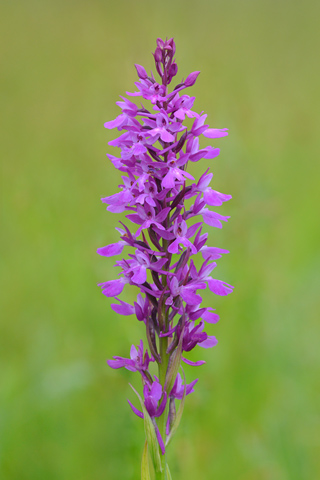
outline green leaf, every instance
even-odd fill
[[[145,443],[145,444],[142,457],[141,468],[141,480],[151,480],[150,476],[148,458],[148,445],[146,440]]]
[[[149,458],[148,445],[147,441],[146,439],[143,452],[141,466],[141,480],[154,480],[154,471],[152,467],[151,472],[150,471]]]
[[[172,480],[172,478],[169,468],[168,464],[166,464],[166,468],[167,480]]]
[[[156,434],[152,420],[147,410],[146,409],[143,401],[138,393],[131,384],[129,384],[138,397],[143,411],[144,419],[144,425],[146,437],[148,445],[148,451],[150,454],[153,464],[154,468],[156,472],[162,471],[160,455],[159,450],[159,446]]]
[[[182,374],[183,372],[184,384],[184,391],[182,399],[180,403],[179,408],[176,415],[175,421],[167,438],[166,445],[167,446],[176,432],[179,426],[183,412],[185,400],[186,392],[186,380],[184,371],[181,365]]]

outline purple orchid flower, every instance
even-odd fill
[[[212,211],[209,207],[219,207],[232,197],[210,187],[213,175],[208,169],[195,178],[187,171],[188,163],[215,159],[220,153],[220,148],[209,146],[200,148],[199,135],[219,141],[228,135],[227,129],[211,128],[206,122],[207,114],[194,111],[195,98],[180,92],[194,85],[200,72],[194,71],[171,88],[170,84],[179,72],[175,58],[176,47],[173,38],[163,40],[158,37],[156,49],[153,53],[158,80],[141,65],[135,64],[138,80],[135,84],[137,91],[127,94],[131,99],[122,96],[120,101],[116,102],[121,112],[116,118],[105,123],[106,129],[120,132],[108,144],[119,149],[119,155],[107,155],[115,168],[121,172],[122,181],[117,192],[110,191],[101,201],[107,205],[107,210],[114,213],[126,212],[126,219],[138,230],[133,234],[132,228],[120,222],[120,241],[98,248],[97,253],[105,257],[121,256],[128,248],[132,250],[114,264],[120,270],[117,279],[99,283],[104,295],[116,299],[111,305],[113,311],[122,316],[135,316],[146,333],[148,346],[145,350],[142,339],[137,347],[132,345],[129,358],[114,356],[107,364],[115,369],[123,367],[132,372],[140,372],[143,388],[143,399],[139,395],[142,411],[129,402],[134,413],[145,421],[148,454],[143,457],[152,460],[157,479],[165,479],[167,467],[164,455],[167,442],[175,431],[180,418],[185,396],[193,392],[198,379],[184,385],[178,370],[182,362],[195,366],[204,365],[204,360],[194,362],[183,356],[197,347],[210,348],[217,344],[217,338],[205,331],[219,322],[219,316],[212,307],[204,307],[199,290],[207,289],[217,295],[224,296],[233,292],[233,286],[210,275],[217,266],[216,261],[229,251],[208,245],[208,233],[202,233],[203,224],[220,229],[230,217]],[[133,305],[120,298],[126,284],[134,286],[139,292]],[[156,363],[158,370],[157,377],[150,369],[151,363]],[[135,97],[143,98],[140,107],[134,103]],[[179,413],[174,410],[176,400],[180,400]],[[203,256],[202,266],[193,258]],[[192,119],[191,127],[184,124],[187,118]]]
[[[169,282],[170,294],[166,301],[166,305],[173,305],[175,299],[180,295],[182,299],[188,305],[197,305],[202,302],[201,296],[195,293],[198,289],[202,289],[206,288],[205,283],[191,283],[187,285],[179,285],[179,282],[176,276],[173,276]]]
[[[190,395],[189,394],[194,392],[194,387],[195,385],[198,381],[198,379],[193,380],[191,383],[184,386],[182,380],[180,373],[178,373],[173,387],[170,393],[170,398],[174,398],[180,400],[182,400],[184,393],[185,388],[186,390],[186,395]]]
[[[144,206],[138,205],[136,210],[136,214],[130,214],[126,217],[134,223],[141,225],[137,231],[135,235],[139,236],[142,230],[147,229],[152,225],[156,227],[161,230],[165,230],[165,227],[161,224],[165,220],[170,209],[169,207],[160,211],[157,215],[155,210],[152,206],[145,204]]]
[[[163,391],[161,384],[156,380],[150,385],[147,383],[145,384],[143,389],[144,401],[144,405],[152,420],[161,416],[165,409],[167,401],[167,393]],[[155,429],[156,436],[158,440],[161,451],[164,456],[165,453],[165,447],[164,442],[156,422],[153,422]],[[140,418],[144,418],[144,414],[139,410],[128,400],[128,402],[134,413]]]
[[[153,362],[155,361],[152,356],[150,358],[147,349],[144,354],[144,351],[143,341],[141,340],[137,348],[133,344],[130,351],[130,359],[122,357],[114,356],[112,360],[106,361],[111,368],[116,369],[124,367],[129,370],[133,372],[139,371],[140,372],[147,372],[148,370],[150,361]]]
[[[213,176],[213,173],[208,174],[208,169],[200,178],[194,189],[198,192],[203,192],[203,199],[206,204],[212,206],[220,206],[226,201],[230,200],[233,197],[230,195],[226,195],[211,189],[208,185],[209,185]]]
[[[192,109],[195,98],[196,97],[189,97],[188,95],[184,95],[179,98],[180,97],[178,97],[174,105],[174,116],[180,120],[184,121],[186,115],[190,118],[198,118],[199,114],[191,110],[191,107]]]
[[[189,247],[192,253],[194,254],[198,253],[196,247],[192,244],[189,238],[193,236],[195,232],[194,231],[194,225],[188,228],[186,223],[180,214],[179,217],[175,220],[173,228],[173,232],[176,238],[170,245],[168,248],[168,252],[173,253],[179,253],[179,245],[182,245],[187,248]]]
[[[167,397],[167,393],[163,391],[161,384],[156,380],[150,385],[146,383],[143,390],[144,398],[144,403],[147,410],[151,418],[153,418],[161,416],[165,408],[166,404]],[[143,413],[136,409],[128,399],[129,404],[135,413],[143,419]],[[160,401],[163,396],[162,402]]]
[[[165,188],[171,189],[176,187],[175,179],[179,182],[184,182],[186,177],[190,179],[194,179],[192,175],[178,167],[185,165],[187,158],[182,158],[176,159],[173,153],[169,153],[168,158],[168,162],[165,164],[168,170],[161,183],[162,187]]]

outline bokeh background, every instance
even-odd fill
[[[200,378],[195,394],[189,396],[182,423],[168,457],[174,479],[265,480],[315,480],[320,478],[319,356],[320,267],[319,186],[319,5],[318,1],[273,0],[123,1],[19,0],[1,3],[1,75],[2,223],[1,276],[0,477],[4,480],[138,480],[144,437],[142,422],[131,413],[125,398],[134,400],[127,381],[140,385],[134,373],[110,370],[104,360],[116,354],[126,356],[132,343],[137,343],[144,331],[134,317],[117,318],[95,284],[114,278],[113,260],[97,256],[96,248],[117,240],[117,216],[106,211],[99,198],[116,192],[121,177],[105,157],[112,135],[102,124],[118,115],[117,96],[131,90],[136,77],[134,62],[153,69],[152,51],[157,37],[174,36],[177,44],[178,80],[195,70],[202,70],[196,85],[189,93],[197,96],[196,111],[206,110],[211,126],[230,128],[230,135],[213,143],[221,148],[221,156],[213,160],[214,188],[234,196],[219,212],[232,216],[222,230],[210,229],[211,244],[232,251],[218,262],[217,276],[236,286],[233,294],[222,299],[206,292],[206,303],[217,308],[222,320],[209,331],[220,339],[214,350],[196,352],[192,358],[208,360],[204,368],[186,368],[187,379]],[[122,298],[132,302],[136,292],[126,290]]]

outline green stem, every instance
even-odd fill
[[[162,386],[164,393],[165,389],[165,385],[167,369],[168,368],[169,356],[167,353],[168,343],[168,337],[160,337],[159,340],[159,346],[160,352],[161,362],[158,366],[159,381]],[[166,408],[161,416],[158,420],[158,427],[163,440],[164,444],[166,443],[166,420],[168,413],[168,403]],[[156,472],[156,480],[167,480],[166,467],[166,452],[163,456],[160,450],[162,472]],[[168,327],[168,314],[166,314],[166,309],[165,304],[163,304],[162,313],[162,319],[166,329]],[[167,285],[167,276],[162,274],[162,283],[165,289]],[[163,238],[163,248],[167,253],[168,241]],[[168,268],[168,264],[164,269],[167,270]],[[168,228],[168,217],[166,222]]]
[[[162,362],[159,366],[159,380],[164,390],[165,381],[169,357],[170,356],[166,353],[168,345],[168,338],[163,336],[160,340],[160,353]],[[166,408],[161,416],[158,420],[158,427],[164,443],[166,442],[166,420],[168,412],[168,409]],[[162,455],[160,451],[160,453],[162,472],[156,473],[156,480],[167,480],[166,471],[166,454]]]

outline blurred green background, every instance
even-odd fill
[[[153,70],[152,52],[157,36],[174,36],[177,43],[178,81],[192,71],[202,70],[196,85],[189,93],[197,96],[195,111],[206,110],[211,126],[230,129],[230,135],[213,143],[221,148],[221,156],[212,161],[215,189],[232,194],[234,199],[218,211],[232,216],[222,230],[210,229],[210,244],[232,251],[218,262],[217,277],[236,286],[233,295],[223,299],[206,292],[206,304],[216,307],[222,321],[208,330],[219,338],[219,345],[211,351],[197,350],[191,358],[208,360],[204,368],[186,368],[187,379],[200,378],[195,393],[188,398],[183,422],[168,455],[173,479],[264,480],[315,480],[320,478],[319,356],[319,272],[320,268],[319,185],[319,2],[279,0],[117,1],[17,1],[1,1],[1,77],[2,221],[1,274],[0,479],[7,480],[93,480],[138,479],[144,438],[143,423],[131,413],[125,398],[134,400],[127,381],[140,385],[134,373],[110,370],[104,360],[118,354],[126,356],[132,343],[137,343],[143,334],[142,326],[131,317],[117,318],[96,283],[114,278],[113,260],[97,256],[96,248],[117,240],[117,216],[106,211],[99,198],[116,192],[120,177],[105,156],[112,135],[102,124],[118,115],[117,96],[132,88],[136,77],[134,62]],[[136,293],[127,288],[122,298],[131,302]],[[199,161],[197,176],[203,167]]]

